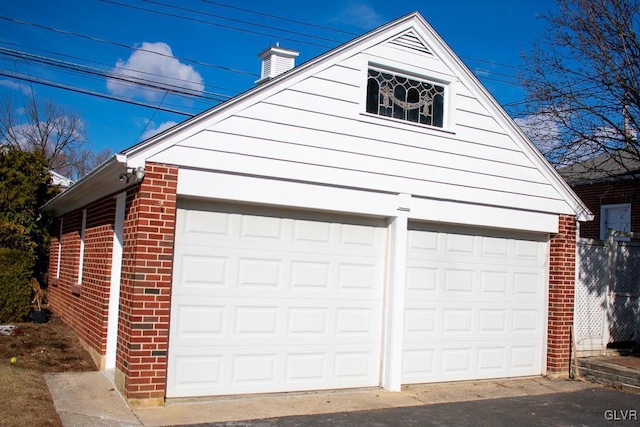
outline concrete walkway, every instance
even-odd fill
[[[207,399],[170,400],[164,407],[141,408],[137,407],[129,408],[126,402],[116,390],[110,378],[102,372],[45,374],[45,378],[58,413],[65,427],[86,426],[159,426],[233,422],[280,417],[398,408],[444,403],[476,401],[509,397],[546,395],[556,393],[565,393],[597,388],[594,383],[540,378],[430,384],[404,387],[401,393],[388,392],[380,389],[366,389],[324,392],[296,393],[211,398]]]

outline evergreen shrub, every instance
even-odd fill
[[[18,321],[23,321],[30,311],[30,302],[32,290],[30,280],[33,274],[35,262],[34,257],[32,253],[15,249],[4,248],[0,248],[0,323],[4,323]]]

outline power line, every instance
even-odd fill
[[[252,31],[229,26],[222,25],[183,16],[135,6],[123,4],[113,0],[100,0],[100,1],[129,8],[163,15],[196,22],[217,26],[221,26],[225,28],[231,28],[240,31],[252,32]],[[484,79],[515,86],[519,86],[517,83],[509,82],[504,80],[488,78]],[[504,76],[512,78],[513,76],[502,73],[498,73],[486,70],[480,70],[486,73]],[[494,65],[498,65],[500,64],[490,61],[478,60],[472,59],[475,61],[486,63]],[[140,0],[146,2],[166,5],[166,4],[151,0]],[[313,43],[308,43],[297,41],[297,42],[328,48],[327,46],[323,46]],[[174,7],[185,10],[193,11],[192,9],[186,9],[174,6],[168,5],[170,7]],[[266,35],[265,33],[253,32],[260,35]],[[505,67],[516,68],[516,67],[504,65]],[[282,37],[283,40],[293,40]],[[205,13],[201,12],[195,11],[197,13]]]
[[[138,6],[130,5],[110,0],[100,0],[100,1],[123,7],[147,12],[171,17],[180,19],[228,29],[273,38],[290,41],[297,43],[309,45],[324,48],[330,48],[330,46],[323,45],[311,42],[307,42],[290,38],[241,28],[228,25],[215,23],[194,18],[187,17],[171,13],[159,11]]]
[[[163,82],[136,77],[125,74],[114,72],[110,72],[97,68],[84,65],[33,54],[0,47],[0,55],[18,58],[54,67],[102,77],[116,80],[141,86],[165,91],[169,91],[175,94],[193,97],[200,97],[220,102],[230,98],[229,96],[206,91],[200,91],[187,89],[181,86]]]
[[[109,44],[124,48],[131,50],[138,50],[194,63],[199,65],[216,68],[232,72],[254,76],[258,76],[258,74],[240,70],[237,70],[217,64],[213,64],[182,57],[165,54],[146,49],[132,47],[122,43],[55,28],[32,22],[24,21],[0,15],[0,19],[19,24],[31,26],[49,31],[81,38],[96,42]],[[228,5],[213,1],[201,0],[205,3],[209,3],[223,7],[240,10],[248,13],[252,13],[299,24],[312,26],[352,35],[356,34],[326,27],[318,26],[300,21],[294,20],[260,12]],[[128,5],[108,0],[100,0],[112,4],[180,18],[236,30],[250,32],[275,37],[270,35],[218,24],[186,17]],[[152,84],[158,84],[162,87],[150,86],[156,89],[167,90],[166,86],[180,87],[180,86],[137,77],[132,79],[131,77],[124,77],[127,83],[136,84],[143,86],[147,86],[146,81]],[[461,57],[469,60],[498,66],[520,70],[523,68],[496,62],[468,57]],[[521,86],[515,83],[486,76],[478,76],[482,80],[491,81],[518,87]],[[149,3],[153,3],[190,11],[197,13],[207,14],[206,12],[201,12],[169,5],[158,1],[142,0]],[[513,76],[507,74],[484,70],[478,70],[479,72],[484,73],[512,78]],[[121,69],[143,74],[154,75],[160,77],[160,75],[121,67]],[[104,70],[94,69],[99,71],[103,77],[109,77],[116,78],[119,74],[106,75]],[[209,95],[227,98],[230,96],[212,92],[208,92]],[[82,67],[93,68],[84,65],[71,63],[76,67]],[[517,101],[504,106],[516,105],[524,101]],[[208,14],[213,16],[218,16],[222,19],[230,19],[218,15]],[[195,96],[192,94],[187,94],[183,93],[183,95]],[[87,60],[83,58],[73,57],[78,59]],[[302,41],[296,40],[296,42],[303,43]],[[53,58],[47,58],[50,60],[56,60]],[[85,72],[76,69],[77,72]],[[305,43],[319,46],[312,43]],[[58,55],[66,56],[63,53]],[[90,62],[99,62],[86,60]]]
[[[58,56],[82,61],[95,64],[101,65],[106,67],[113,68],[113,65],[85,58],[54,51],[34,47],[12,42],[0,41],[0,44],[10,45],[23,48]],[[118,66],[117,69],[125,70],[147,75],[168,78],[165,76],[160,74]],[[238,91],[227,88],[210,84],[204,83],[205,87],[215,88],[235,93]],[[172,80],[188,83],[198,83],[191,80],[183,79],[175,77],[171,77]],[[233,96],[223,94],[216,94],[219,96],[229,98]]]
[[[217,6],[240,11],[247,13],[266,17],[296,24],[347,35],[355,37],[359,36],[362,34],[342,30],[337,28],[319,25],[299,20],[284,17],[259,11],[252,9],[244,8],[223,3],[210,0],[200,0],[201,2]],[[512,65],[481,59],[464,56],[459,56],[463,59],[508,68],[524,71],[526,70],[524,68]],[[151,1],[149,0],[141,0],[144,1]]]
[[[154,0],[139,0],[143,2],[154,4],[189,12],[208,16],[221,19],[262,28],[279,31],[292,34],[323,41],[327,41],[333,43],[343,43],[343,41],[331,39],[313,35],[271,26],[242,20],[202,11],[178,6]],[[101,0],[110,3],[109,1]]]
[[[252,14],[263,16],[284,21],[319,29],[340,33],[351,36],[359,36],[359,34],[338,29],[319,25],[311,23],[284,17],[254,10],[248,9],[243,8],[222,3],[213,1],[205,0],[199,0],[205,3],[212,4],[218,6],[240,11]]]
[[[127,99],[90,90],[62,84],[39,78],[30,77],[20,73],[15,73],[4,69],[0,69],[0,76],[2,76],[56,88],[78,93],[80,93],[129,104],[147,108],[158,109],[167,112],[181,115],[193,118],[194,114],[187,113],[182,111],[170,109],[163,107],[156,106],[133,100]]]
[[[32,22],[20,20],[1,15],[0,14],[0,19],[15,23],[34,27],[57,33],[81,38],[92,41],[116,46],[130,50],[134,50],[152,53],[160,56],[177,59],[204,66],[220,69],[226,71],[258,77],[259,77],[259,74],[241,70],[234,69],[216,64],[204,62],[188,58],[165,54],[151,50],[133,47],[122,43],[104,39],[102,39],[74,32],[55,28]]]

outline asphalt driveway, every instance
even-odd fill
[[[493,426],[583,426],[640,425],[640,396],[603,388],[595,388],[574,392],[505,398],[452,403],[426,405],[389,409],[274,418],[251,421],[239,421],[223,423],[197,424],[197,426],[251,427],[340,426]]]

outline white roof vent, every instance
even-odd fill
[[[295,67],[295,58],[299,55],[298,51],[282,48],[277,45],[268,48],[259,53],[258,57],[262,60],[261,74],[261,78],[254,83],[260,84],[269,80]]]

